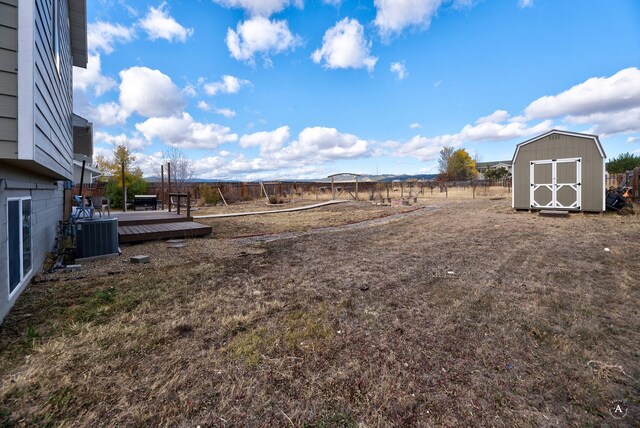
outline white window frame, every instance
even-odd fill
[[[31,201],[31,210],[30,215],[33,216],[33,201],[31,196],[24,197],[14,197],[6,199],[7,239],[6,245],[7,253],[7,285],[9,293],[9,300],[11,300],[27,282],[25,279],[29,277],[33,271],[34,267],[33,254],[33,233],[31,233],[30,241],[31,255],[31,266],[28,272],[24,272],[24,259],[23,254],[24,248],[23,225],[23,219],[22,212],[23,206],[22,201],[27,200]],[[20,271],[21,275],[19,283],[16,286],[13,291],[11,291],[10,276],[10,257],[9,253],[10,249],[9,240],[9,201],[19,201],[19,251]],[[32,217],[31,226],[33,229],[33,219]]]

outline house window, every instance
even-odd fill
[[[60,0],[53,0],[52,23],[52,51],[53,51],[55,66],[59,74],[60,72],[60,19],[59,15],[60,7]]]
[[[18,289],[32,269],[32,245],[31,222],[31,198],[12,198],[7,200],[7,237],[8,251],[9,293],[10,297]]]

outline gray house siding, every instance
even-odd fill
[[[0,0],[0,323],[32,277],[41,267],[48,253],[53,247],[59,221],[63,219],[64,195],[64,180],[73,180],[72,65],[86,66],[86,5],[84,0],[18,0]],[[31,268],[14,291],[10,292],[10,271],[16,272],[15,266],[23,264],[18,257],[18,264],[9,265],[8,230],[21,230],[18,235],[31,236]],[[20,228],[19,224],[9,225],[8,210],[16,205],[9,198],[31,198],[31,228]],[[56,62],[54,43],[54,16],[58,16],[59,67]],[[72,39],[76,45],[77,58],[73,58],[71,52]],[[59,5],[58,15],[52,10],[55,4]],[[70,16],[70,6],[74,13]]]
[[[18,24],[18,11],[17,6],[18,0],[0,0],[0,157],[8,158],[17,156],[18,127],[17,122],[18,114],[17,91],[17,71],[18,67],[17,46],[18,34],[17,30]]]
[[[582,176],[581,185],[582,197],[580,210],[598,212],[603,211],[604,188],[603,163],[604,159],[594,138],[587,136],[568,135],[559,133],[554,133],[527,144],[521,145],[518,150],[513,169],[513,206],[517,209],[530,209],[530,162],[537,160],[564,159],[569,158],[581,158],[581,168]],[[559,179],[564,174],[575,175],[574,170],[563,169],[569,166],[558,169]]]
[[[72,101],[72,62],[70,46],[70,35],[68,21],[68,6],[67,1],[61,1],[59,15],[60,41],[60,71],[58,72],[52,52],[53,40],[53,12],[50,1],[42,0],[37,0],[35,11],[35,65],[34,76],[35,84],[34,93],[35,111],[34,148],[34,160],[39,164],[49,169],[55,174],[70,180],[73,176],[73,164]]]
[[[0,169],[2,177],[0,181],[0,242],[4,244],[0,246],[0,322],[4,318],[32,277],[42,265],[49,251],[53,248],[58,221],[62,219],[64,207],[64,193],[61,182],[54,181],[49,177],[34,175],[26,177],[23,170],[1,163],[0,161]],[[26,278],[18,291],[10,298],[8,283],[8,258],[6,245],[7,241],[7,198],[31,197],[32,256],[34,268]]]

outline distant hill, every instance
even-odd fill
[[[438,174],[424,174],[410,175],[406,174],[398,175],[387,174],[377,175],[370,175],[364,174],[359,176],[359,182],[390,182],[397,181],[420,180],[431,180],[436,178]],[[331,183],[331,178],[319,178],[317,179],[301,179],[263,180],[267,182],[279,181],[284,182],[310,182]],[[193,183],[195,183],[229,182],[230,183],[241,181],[239,180],[209,179],[201,178],[193,178],[186,181]],[[346,174],[333,177],[336,182],[345,181],[353,181],[353,176],[351,176]],[[143,177],[147,182],[160,182],[161,178],[158,176]]]

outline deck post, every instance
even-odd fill
[[[164,165],[161,165],[161,209],[164,210],[165,195],[164,190]]]
[[[191,196],[189,191],[187,194],[187,217],[190,218],[191,216],[191,210],[190,206]]]
[[[127,201],[126,195],[125,174],[125,163],[123,159],[121,166],[122,186],[122,190],[123,212],[127,211],[126,205]]]

